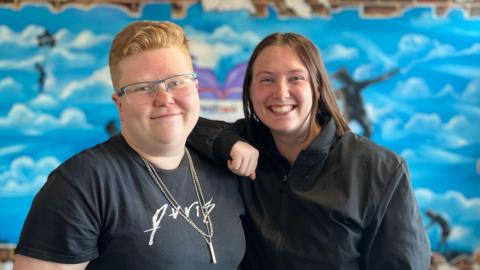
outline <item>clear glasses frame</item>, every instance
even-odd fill
[[[117,95],[121,97],[124,95],[129,103],[136,105],[143,105],[152,102],[158,94],[160,90],[160,85],[162,85],[164,90],[175,97],[179,97],[184,96],[191,92],[193,83],[197,79],[197,75],[194,72],[174,75],[160,80],[138,82],[124,86],[117,91]]]

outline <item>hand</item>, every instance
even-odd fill
[[[259,156],[259,151],[248,143],[241,141],[237,141],[233,146],[230,152],[230,156],[231,158],[227,163],[230,170],[237,175],[242,176],[247,176],[253,180],[256,178],[255,169],[256,169]]]

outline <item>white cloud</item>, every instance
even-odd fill
[[[51,96],[47,94],[38,94],[34,99],[30,100],[28,104],[33,108],[38,109],[49,109],[54,108],[58,106],[58,102]]]
[[[113,92],[113,87],[111,81],[108,65],[102,68],[97,70],[89,77],[83,80],[78,80],[69,82],[64,88],[60,95],[60,99],[65,101],[69,101],[74,103],[89,102],[97,102],[104,103],[111,102],[111,96]]]
[[[418,160],[418,158],[415,152],[411,149],[407,148],[408,149],[404,149],[400,154],[401,156],[409,162],[410,162]]]
[[[469,124],[468,121],[464,115],[457,115],[453,117],[444,125],[445,130],[454,131],[458,130],[465,129],[467,128]]]
[[[400,118],[387,118],[389,119],[385,119],[382,123],[381,130],[382,139],[388,141],[396,140],[404,136],[404,133],[402,128],[403,122]]]
[[[5,93],[6,91],[13,92],[17,92],[21,90],[22,89],[22,85],[16,81],[11,77],[6,77],[2,79],[0,79],[0,93]]]
[[[67,48],[85,49],[93,47],[101,43],[107,42],[111,40],[111,38],[108,34],[95,35],[92,31],[88,30],[83,30],[85,31],[80,32],[72,41],[68,43]]]
[[[190,47],[193,58],[194,64],[199,67],[208,68],[214,68],[222,58],[245,54],[245,57],[248,58],[250,51],[261,39],[254,32],[248,31],[238,33],[240,32],[233,30],[230,26],[224,25],[215,29],[211,34],[197,30],[191,26],[185,26],[184,29],[190,41]]]
[[[411,19],[410,21],[411,25],[417,28],[423,29],[427,29],[429,30],[433,28],[438,28],[450,22],[449,18],[447,16],[441,17],[434,16],[434,14],[431,10],[426,12],[422,12],[419,16],[419,17]]]
[[[430,90],[426,82],[422,78],[414,77],[409,79],[406,81],[401,81],[397,83],[393,92],[398,96],[403,98],[414,99],[423,98],[427,98],[431,96]]]
[[[344,45],[340,44],[334,44],[330,46],[329,46],[322,55],[324,56],[324,61],[326,62],[340,60],[351,60],[357,58],[359,54],[357,48],[351,47],[345,47]]]
[[[407,34],[403,36],[402,36],[398,44],[398,47],[401,52],[404,53],[408,54],[413,53],[417,53],[427,49],[431,44],[430,38],[426,36],[417,34]]]
[[[61,163],[54,157],[44,157],[37,161],[28,156],[22,156],[13,160],[8,170],[0,174],[0,197],[34,194],[45,182],[50,172],[57,167]]]
[[[228,25],[223,25],[216,28],[209,37],[207,33],[198,31],[192,29],[197,35],[202,36],[210,41],[221,42],[228,42],[233,44],[236,43],[242,44],[242,48],[243,47],[255,46],[261,39],[257,34],[251,31],[245,31],[240,33],[234,30]]]
[[[20,47],[32,47],[37,46],[37,36],[43,33],[45,29],[43,27],[36,25],[28,25],[22,32],[18,33],[11,30],[8,26],[4,25],[0,25],[0,44],[13,44]]]
[[[190,51],[193,57],[193,61],[196,66],[200,67],[213,69],[218,63],[222,57],[224,57],[235,54],[241,50],[241,47],[237,45],[229,46],[231,45],[221,43],[217,43],[212,45],[196,39],[192,38],[190,41]]]
[[[67,48],[61,47],[55,47],[51,52],[51,57],[53,57],[64,60],[71,65],[75,65],[75,67],[82,67],[91,66],[96,60],[94,56],[90,54],[86,53],[72,52]]]
[[[474,159],[470,157],[459,154],[454,151],[455,150],[451,151],[431,146],[424,146],[419,149],[417,153],[421,156],[421,160],[433,163],[444,164],[456,164],[473,163]]]
[[[472,230],[469,228],[462,226],[454,226],[451,228],[451,232],[449,238],[450,241],[467,240],[469,239],[465,237],[472,235]]]
[[[29,69],[33,71],[34,71],[34,67],[35,63],[42,62],[44,62],[44,57],[41,55],[36,55],[29,58],[25,59],[0,60],[0,70],[22,70]]]
[[[353,73],[353,78],[357,80],[361,80],[368,79],[373,75],[370,75],[374,72],[375,68],[376,68],[374,64],[364,64],[357,67],[356,67]]]
[[[471,80],[463,92],[461,96],[463,100],[464,100],[471,103],[480,103],[480,79]]]
[[[394,107],[391,105],[387,105],[383,107],[376,107],[371,104],[366,103],[366,109],[368,117],[373,123],[375,123],[385,116],[388,115],[394,111]]]
[[[440,98],[444,97],[447,98],[455,99],[459,98],[459,96],[456,92],[452,85],[448,84],[446,84],[437,94],[436,96]]]
[[[474,43],[469,47],[462,49],[456,49],[453,45],[440,42],[440,41],[424,36],[418,36],[412,37],[416,34],[409,34],[403,37],[402,37],[398,45],[399,50],[394,58],[399,60],[403,58],[408,61],[404,66],[403,72],[407,72],[414,67],[419,64],[425,63],[433,60],[463,56],[477,55],[480,54],[480,43]],[[455,70],[454,65],[448,65],[438,66],[428,66],[433,70],[448,72],[462,77],[471,76],[468,78],[474,78],[479,73],[474,73],[475,67],[464,67],[460,66],[460,70]],[[461,70],[469,72],[466,74],[462,74]],[[416,39],[420,40],[422,41],[417,41],[419,44],[414,43]],[[412,45],[412,49],[408,49],[408,45]]]
[[[444,211],[448,211],[448,216],[453,220],[457,220],[462,222],[467,221],[480,221],[480,205],[480,198],[467,198],[461,193],[457,191],[451,190],[441,194],[435,193],[428,189],[420,188],[415,190],[416,199],[423,209],[443,209]]]
[[[441,65],[430,68],[435,71],[453,75],[457,76],[461,78],[468,79],[476,78],[479,76],[480,72],[480,68],[476,66],[459,65],[451,64],[444,64],[446,65]]]
[[[0,157],[12,154],[15,154],[24,150],[27,146],[24,144],[18,144],[16,145],[12,145],[0,148]]]
[[[442,58],[449,57],[453,55],[456,51],[455,49],[452,45],[448,44],[443,44],[438,41],[435,40],[433,46],[432,50],[428,53],[425,59],[426,60]]]
[[[84,50],[102,43],[110,41],[110,35],[104,34],[96,35],[89,30],[82,31],[76,35],[71,33],[65,29],[61,29],[52,35],[56,45],[52,48],[48,47],[38,48],[22,54],[23,59],[4,59],[0,60],[0,69],[14,70],[19,69],[23,70],[28,69],[34,70],[34,64],[39,62],[45,64],[47,55],[49,61],[60,62],[59,60],[63,60],[67,64],[74,68],[79,68],[94,65],[96,60],[94,56],[89,53],[78,51]],[[16,33],[6,26],[0,26],[0,45],[10,43],[18,47],[38,47],[38,42],[37,37],[45,32],[45,28],[35,25],[29,25],[20,33]],[[72,49],[77,51],[72,53]],[[47,79],[51,78],[47,75]]]
[[[77,108],[66,108],[61,112],[59,118],[45,113],[30,110],[25,104],[18,103],[13,105],[6,117],[0,117],[0,129],[16,129],[25,134],[37,135],[49,131],[56,129],[89,129],[93,127],[87,122],[85,114]]]
[[[451,233],[448,241],[449,247],[454,246],[461,249],[466,249],[475,250],[480,243],[480,239],[476,229],[480,224],[480,216],[477,214],[480,213],[480,198],[466,198],[461,192],[450,190],[444,193],[435,193],[431,190],[423,188],[415,189],[415,196],[420,207],[424,211],[428,209],[441,215],[449,224],[451,228]],[[433,226],[429,234],[434,241],[438,241],[440,234],[438,226]],[[424,214],[424,222],[429,225],[430,219]]]
[[[431,134],[436,132],[440,130],[442,123],[441,119],[439,115],[434,113],[430,114],[418,113],[413,115],[405,125],[405,130],[413,134],[417,133],[420,134]]]
[[[347,33],[344,34],[345,38],[349,38],[353,40],[367,55],[369,62],[377,65],[381,65],[384,69],[388,69],[397,66],[394,60],[393,60],[388,56],[380,49],[379,45],[373,42],[367,38],[357,34]]]

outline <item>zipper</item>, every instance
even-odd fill
[[[286,206],[286,195],[285,193],[287,189],[288,179],[288,175],[286,171],[278,162],[268,151],[264,150],[268,157],[272,160],[276,167],[280,169],[283,173],[282,172],[282,177],[280,190],[281,194],[280,205],[280,217],[279,232],[278,237],[275,244],[275,254],[279,254],[280,249],[283,242],[283,225],[285,224],[287,216],[285,212]],[[285,260],[284,256],[279,256],[277,260],[279,268],[276,269],[285,269],[284,259]]]

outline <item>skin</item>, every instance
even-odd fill
[[[289,46],[281,45],[272,45],[264,49],[258,56],[253,66],[253,77],[250,94],[250,98],[255,112],[259,118],[270,130],[279,151],[292,165],[300,151],[306,147],[320,131],[318,124],[313,130],[309,138],[306,138],[309,128],[310,113],[313,101],[312,90],[307,69],[301,60],[294,51]]]
[[[197,81],[187,96],[175,97],[163,90],[158,93],[157,97],[152,103],[139,106],[130,105],[124,96],[112,95],[119,112],[122,125],[122,134],[129,145],[143,156],[162,169],[173,169],[177,167],[184,153],[184,147],[188,136],[198,120],[200,107]],[[188,57],[179,48],[160,48],[146,51],[126,58],[119,63],[121,78],[119,82],[120,87],[141,81],[158,80],[174,75],[184,73],[191,73],[193,69]]]

